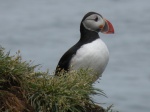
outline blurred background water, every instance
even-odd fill
[[[49,69],[53,72],[60,58],[65,51],[77,42],[80,36],[79,28],[81,19],[87,12],[92,11],[97,12],[101,14],[110,21],[114,25],[115,31],[115,35],[110,35],[100,34],[101,38],[105,41],[110,51],[110,60],[108,65],[100,81],[95,84],[96,87],[103,89],[106,94],[107,94],[108,98],[104,98],[99,96],[94,96],[95,101],[102,103],[107,103],[102,105],[106,107],[113,103],[116,110],[119,110],[121,112],[150,112],[150,12],[150,0],[64,0],[60,1],[56,0],[0,0],[0,45],[6,49],[6,51],[11,51],[11,54],[15,54],[19,49],[24,60],[30,60],[34,61],[34,64],[40,64],[44,67],[41,68],[43,71]]]

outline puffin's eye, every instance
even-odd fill
[[[98,21],[98,17],[97,17],[93,20],[97,22]]]

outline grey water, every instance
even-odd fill
[[[95,87],[102,89],[107,94],[108,98],[100,96],[94,96],[95,101],[101,103],[105,107],[114,104],[114,109],[123,112],[150,112],[150,12],[150,0],[60,0],[17,0],[0,0],[0,45],[5,48],[5,51],[11,51],[11,54],[15,54],[19,49],[24,60],[32,60],[36,64],[41,64],[42,66],[41,70],[45,71],[45,70],[49,69],[51,73],[54,71],[59,59],[65,51],[77,42],[80,36],[79,28],[82,17],[89,11],[94,11],[100,13],[112,23],[115,29],[115,34],[113,35],[100,34],[101,39],[106,43],[109,49],[110,53],[110,60],[106,69],[101,79],[95,83]]]

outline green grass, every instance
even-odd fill
[[[111,111],[111,109],[106,110],[96,104],[90,96],[93,95],[99,95],[103,97],[106,95],[103,91],[92,86],[93,81],[96,77],[93,75],[89,75],[87,74],[91,71],[82,70],[78,71],[74,71],[70,73],[61,73],[64,75],[58,76],[52,76],[48,73],[50,72],[45,72],[35,71],[36,66],[38,65],[32,65],[31,62],[22,61],[22,59],[19,52],[14,56],[10,56],[9,53],[4,54],[4,49],[0,47],[0,103],[0,111],[17,112],[102,112]]]

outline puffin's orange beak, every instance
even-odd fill
[[[108,20],[104,19],[105,23],[105,25],[103,26],[100,25],[101,32],[105,34],[114,34],[114,30],[113,26]]]

